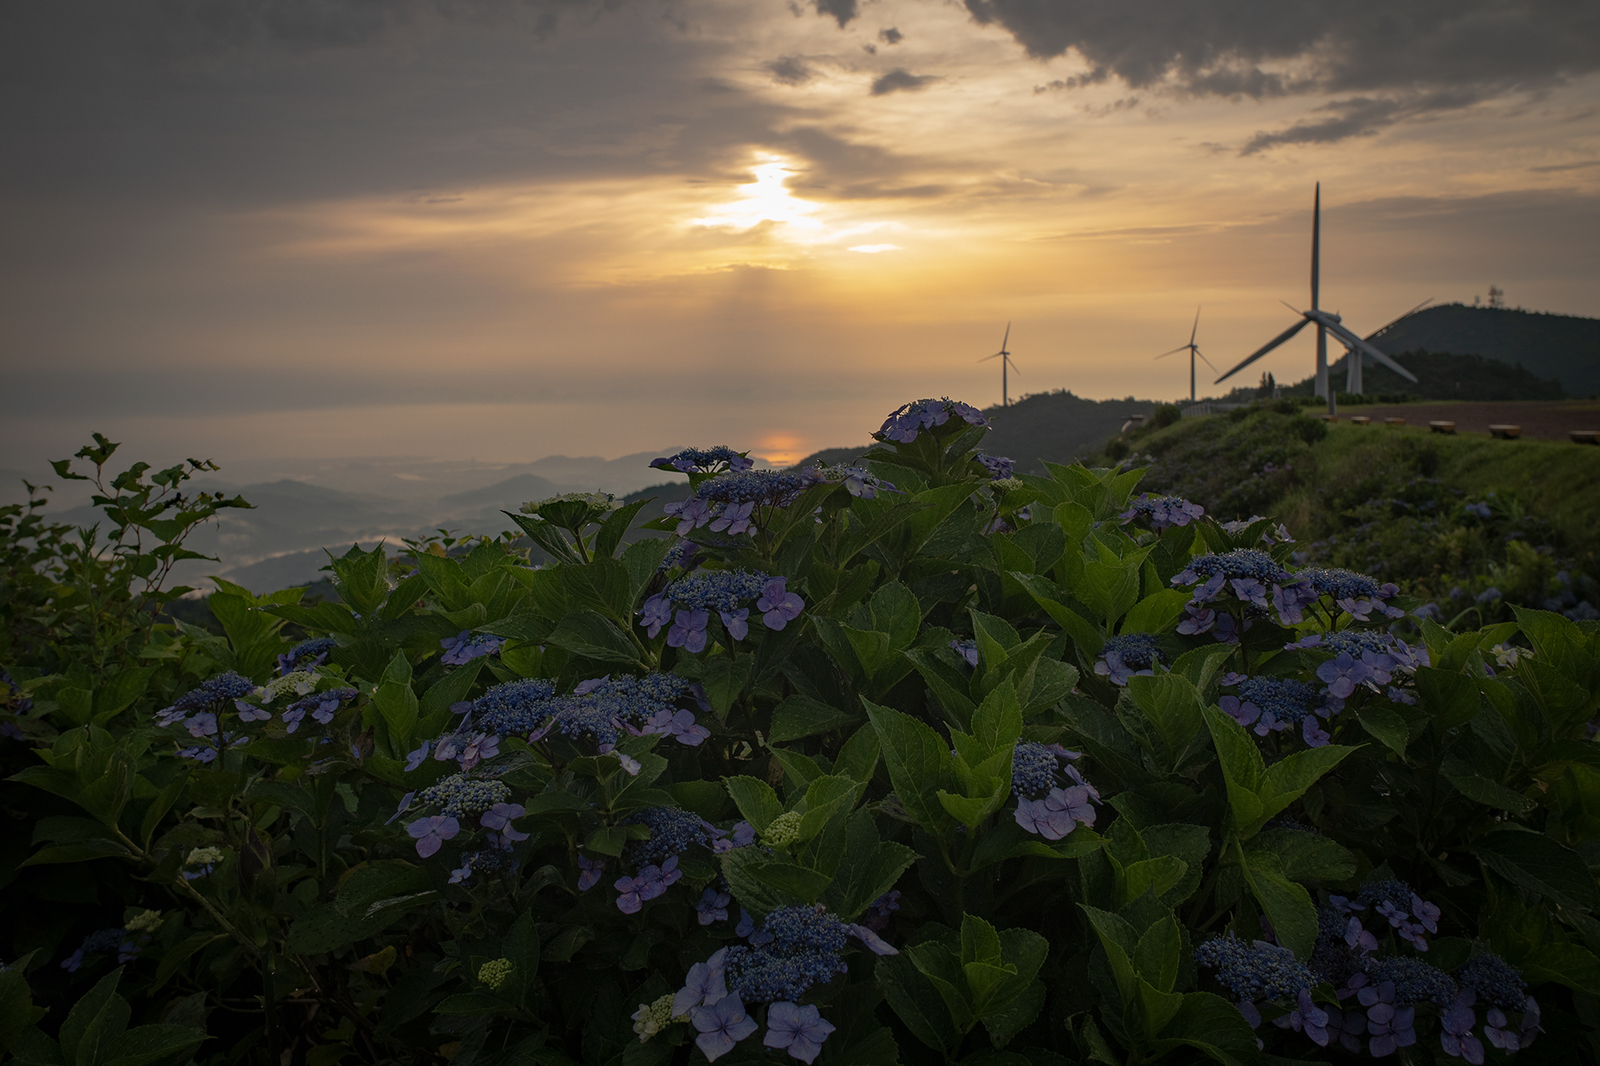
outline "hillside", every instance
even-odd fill
[[[1450,606],[1491,592],[1505,602],[1577,612],[1580,617],[1600,616],[1600,449],[1540,440],[1501,441],[1482,436],[1435,436],[1422,427],[1394,428],[1325,423],[1306,416],[1291,400],[1208,417],[1186,418],[1166,428],[1134,430],[1113,443],[1129,464],[1149,468],[1140,488],[1192,499],[1223,520],[1267,514],[1282,519],[1300,544],[1304,563],[1350,567],[1398,583],[1414,595]]]
[[[1540,377],[1522,365],[1483,356],[1435,351],[1413,350],[1393,353],[1396,360],[1418,378],[1416,384],[1406,381],[1393,371],[1377,363],[1363,368],[1365,396],[1418,396],[1426,400],[1475,401],[1543,401],[1564,399],[1571,393],[1559,381]],[[1314,395],[1315,377],[1307,378],[1281,390],[1285,395]],[[1341,391],[1345,381],[1347,355],[1330,364],[1330,379]]]
[[[1600,392],[1600,319],[1501,308],[1471,307],[1457,303],[1426,308],[1367,338],[1387,353],[1422,351],[1478,355],[1522,367],[1535,377],[1556,380],[1571,396],[1586,397]]]

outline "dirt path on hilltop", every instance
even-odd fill
[[[1429,421],[1440,420],[1455,421],[1457,433],[1487,434],[1490,424],[1513,424],[1522,426],[1522,436],[1526,438],[1566,440],[1570,430],[1585,429],[1600,430],[1600,404],[1593,401],[1559,401],[1525,402],[1451,402],[1339,407],[1341,422],[1349,415],[1359,414],[1369,416],[1375,424],[1388,417],[1404,417],[1408,426],[1426,427]],[[1307,413],[1315,413],[1315,409],[1308,408]]]

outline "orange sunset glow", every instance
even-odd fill
[[[1146,29],[1132,38],[1065,5],[889,0],[794,4],[724,0],[590,4],[574,0],[451,12],[419,3],[362,22],[338,3],[296,28],[247,15],[225,36],[174,11],[115,14],[66,46],[48,12],[5,15],[12,99],[5,223],[4,352],[18,404],[2,430],[8,453],[33,459],[70,448],[95,427],[144,445],[218,455],[612,456],[682,444],[733,444],[785,463],[822,447],[857,443],[899,402],[929,394],[997,403],[999,375],[980,364],[1012,321],[1013,390],[1164,399],[1187,392],[1186,368],[1151,360],[1183,339],[1197,305],[1206,352],[1231,363],[1290,321],[1279,302],[1305,299],[1312,185],[1323,182],[1323,292],[1345,318],[1373,329],[1423,299],[1468,301],[1495,283],[1526,308],[1599,315],[1600,82],[1582,30],[1538,9],[1503,11],[1498,51],[1476,37],[1469,4],[1445,23],[1416,20],[1375,42],[1356,14],[1331,10],[1289,33],[1271,15],[1166,28],[1163,2],[1140,3]],[[1259,365],[1286,381],[1309,374],[1309,333]],[[26,89],[43,70],[73,83],[53,96]]]

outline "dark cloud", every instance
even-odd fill
[[[1249,155],[1280,145],[1330,143],[1358,136],[1369,136],[1408,117],[1463,108],[1479,101],[1481,95],[1466,89],[1417,95],[1410,98],[1356,97],[1335,101],[1315,109],[1313,115],[1322,116],[1300,121],[1282,130],[1258,133],[1242,147],[1241,154]]]
[[[871,94],[876,97],[899,91],[918,91],[940,79],[935,75],[914,75],[902,68],[896,68],[874,80],[871,86]]]
[[[1353,93],[1334,108],[1338,113],[1255,138],[1247,150],[1357,136],[1428,111],[1456,107],[1463,96],[1478,99],[1547,86],[1600,70],[1600,6],[1586,0],[1406,0],[1348,0],[1334,5],[1317,0],[1216,0],[1202,5],[1185,0],[1128,0],[1115,4],[1054,3],[1043,0],[963,0],[976,22],[1004,27],[1034,58],[1051,58],[1074,50],[1090,67],[1086,73],[1066,81],[1068,88],[1116,77],[1134,88],[1163,88],[1185,95],[1262,98],[1309,93]]]
[[[858,0],[814,0],[816,9],[819,15],[834,17],[842,29],[858,15]]]
[[[793,86],[801,86],[815,79],[816,73],[801,56],[784,56],[764,64],[764,68],[770,72],[774,80],[782,84]]]
[[[878,35],[878,39],[883,42],[890,45],[898,44],[904,37],[901,31],[893,27],[881,29]]]

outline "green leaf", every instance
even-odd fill
[[[717,657],[704,663],[699,679],[713,710],[719,721],[725,721],[729,711],[738,699],[748,682],[752,660],[748,658],[732,659]]]
[[[877,899],[891,890],[902,875],[920,855],[913,849],[897,842],[880,842],[870,811],[864,809],[852,814],[847,830],[846,846],[839,867],[835,870],[832,896],[835,902],[832,908],[844,921],[853,921]]]
[[[396,749],[403,752],[408,745],[418,719],[419,703],[411,684],[411,667],[404,651],[397,651],[384,673],[382,679],[374,692],[373,701],[382,715]]]
[[[1329,838],[1293,829],[1280,828],[1264,830],[1252,840],[1250,854],[1271,853],[1286,878],[1295,881],[1321,880],[1326,881],[1342,881],[1354,877],[1357,869],[1356,858],[1349,850]]]
[[[753,777],[741,775],[724,779],[724,784],[744,819],[752,825],[758,834],[764,833],[771,822],[784,812],[784,807],[773,788],[766,782]]]
[[[118,967],[97,982],[69,1011],[61,1027],[59,1038],[67,1066],[92,1066],[102,1055],[102,1051],[124,1032],[131,1015],[131,1006],[115,992],[124,968]]]
[[[1528,814],[1537,808],[1538,804],[1523,794],[1491,780],[1474,774],[1454,774],[1445,771],[1443,775],[1464,797],[1492,808],[1520,815]]]
[[[783,743],[854,725],[860,721],[860,715],[845,712],[808,696],[796,694],[785,699],[774,709],[769,739],[773,743]]]
[[[1213,706],[1203,709],[1206,723],[1213,740],[1224,776],[1233,822],[1241,834],[1247,836],[1255,831],[1265,821],[1264,806],[1256,790],[1266,767],[1258,749],[1248,732],[1230,716]]]
[[[114,1040],[105,1050],[97,1066],[152,1066],[164,1062],[180,1063],[186,1061],[194,1050],[209,1038],[205,1031],[182,1025],[156,1024],[135,1027]]]
[[[809,783],[805,795],[806,811],[802,814],[799,840],[806,841],[816,837],[833,818],[849,813],[861,791],[861,786],[850,777],[839,775],[826,775],[814,779]]]
[[[1165,918],[1149,926],[1139,938],[1132,956],[1135,971],[1161,993],[1169,993],[1173,990],[1178,976],[1182,938],[1176,919],[1169,913]]]
[[[1169,588],[1158,591],[1137,602],[1128,612],[1122,627],[1122,633],[1136,633],[1161,634],[1169,631],[1183,613],[1185,607],[1192,597],[1192,593],[1187,590]]]
[[[1155,727],[1170,755],[1175,758],[1189,746],[1201,731],[1204,719],[1200,697],[1193,684],[1181,674],[1166,673],[1154,676],[1133,676],[1128,679],[1127,690],[1133,702]]]
[[[1160,1038],[1151,1045],[1152,1055],[1161,1055],[1180,1046],[1192,1047],[1224,1066],[1238,1066],[1242,1063],[1257,1061],[1256,1035],[1237,1008],[1222,997],[1210,993],[1196,992],[1184,995],[1182,1005],[1159,1034]]]
[[[1080,904],[1095,931],[1108,958],[1114,979],[1124,1006],[1135,1004],[1138,989],[1137,976],[1133,968],[1132,957],[1137,948],[1139,937],[1131,925],[1118,915]]]
[[[1265,770],[1257,790],[1263,806],[1263,818],[1271,818],[1301,797],[1309,787],[1358,749],[1352,747],[1332,744],[1293,753]]]
[[[1564,906],[1575,907],[1592,912],[1600,908],[1600,888],[1580,855],[1542,834],[1515,830],[1497,830],[1480,839],[1471,849],[1490,868],[1516,885],[1540,894]]]
[[[1294,952],[1301,961],[1309,958],[1317,937],[1318,925],[1316,909],[1307,890],[1299,884],[1288,880],[1271,862],[1271,856],[1258,853],[1249,858],[1243,868],[1247,883],[1273,928],[1280,943]]]
[[[935,797],[940,790],[955,787],[953,767],[948,744],[934,730],[911,716],[862,700],[877,734],[881,752],[889,772],[891,782],[900,801],[910,815],[926,828],[938,832],[947,823],[948,815]]]
[[[1409,738],[1409,733],[1405,720],[1398,714],[1390,709],[1378,706],[1363,706],[1357,712],[1357,719],[1364,730],[1373,737],[1403,758]]]
[[[580,610],[566,616],[547,639],[547,643],[563,649],[577,656],[599,662],[628,664],[633,665],[639,661],[639,651],[632,639],[612,621],[593,611]]]
[[[952,1024],[949,1011],[943,999],[928,979],[924,977],[906,953],[878,958],[874,966],[874,979],[895,1013],[917,1039],[938,1053],[948,1056],[960,1043],[964,1031],[958,1031]]]
[[[1476,716],[1480,707],[1480,694],[1472,679],[1462,674],[1424,665],[1416,670],[1415,679],[1422,708],[1432,716],[1437,727],[1441,732],[1466,723]]]
[[[1124,869],[1124,891],[1119,903],[1125,904],[1141,897],[1148,891],[1159,899],[1182,884],[1188,874],[1188,863],[1174,855],[1164,855],[1127,864]]]
[[[815,901],[803,899],[801,893],[790,890],[796,887],[808,892],[814,882],[806,877],[822,878],[824,883],[817,889],[818,896],[828,886],[826,876],[788,863],[778,863],[762,853],[760,848],[750,847],[730,850],[721,855],[722,872],[732,893],[742,906],[758,917],[766,915],[779,906],[795,905]],[[765,876],[767,867],[782,866],[788,868]]]
[[[879,743],[874,727],[869,723],[856,730],[841,748],[834,765],[834,771],[848,776],[854,780],[863,784],[870,783],[875,773],[880,755]]]

